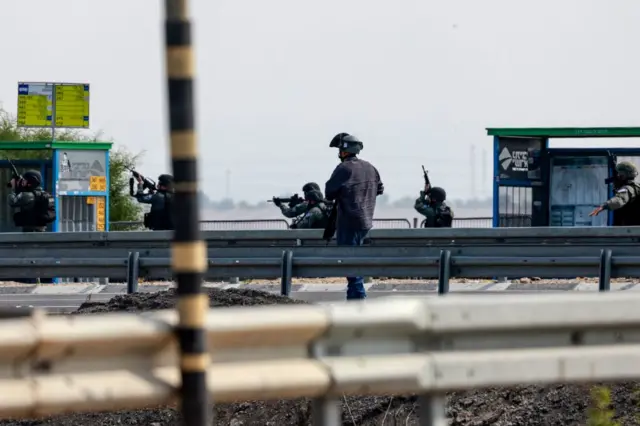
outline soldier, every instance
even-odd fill
[[[630,162],[624,161],[617,164],[615,168],[615,174],[613,178],[609,178],[604,182],[609,183],[613,183],[614,189],[614,196],[592,211],[588,216],[595,216],[604,210],[616,211],[617,221],[616,226],[635,226],[640,225],[640,203],[638,199],[640,192],[640,185],[634,181],[638,174],[636,166]]]
[[[445,203],[446,197],[446,193],[444,189],[439,187],[432,187],[425,185],[424,190],[420,191],[420,195],[416,200],[414,207],[417,212],[426,217],[425,224],[425,228],[438,227],[452,227],[452,223],[454,215],[450,207]]]
[[[357,154],[363,149],[363,143],[357,138],[347,133],[339,133],[330,141],[330,147],[339,148],[339,158],[341,162],[335,169],[326,184],[325,191],[326,198],[334,202],[337,209],[336,230],[336,243],[340,246],[360,246],[371,228],[376,204],[376,196],[383,194],[384,188],[379,173],[375,167],[368,162],[358,158]],[[347,277],[347,300],[366,299],[366,294],[363,277]]]
[[[304,185],[302,189],[304,193],[304,203],[298,205],[306,206],[302,218],[291,225],[291,229],[324,229],[327,223],[329,213],[326,201],[318,184],[312,182]],[[296,205],[293,209],[297,207]]]
[[[151,206],[150,212],[144,215],[144,224],[148,229],[157,230],[174,230],[173,213],[173,198],[174,194],[173,183],[173,176],[167,174],[159,175],[156,191],[144,193],[144,178],[140,175],[137,176],[138,185],[135,197],[139,203],[150,204]]]
[[[303,192],[305,192],[305,198],[303,203],[299,201],[303,200],[296,196],[298,201],[295,203],[287,203],[290,205],[285,205],[281,199],[277,197],[273,197],[272,202],[280,208],[282,214],[286,217],[292,219],[297,217],[307,212],[309,208],[308,202],[306,199],[306,193],[305,188],[310,188],[317,189],[319,192],[320,190],[319,184],[312,182],[303,185]]]
[[[11,208],[19,210],[13,214],[14,223],[16,227],[21,227],[23,232],[46,232],[47,225],[55,221],[56,217],[54,197],[50,194],[41,188],[42,178],[40,172],[33,170],[29,170],[19,179],[14,178],[9,182],[14,191],[9,194],[8,203]]]

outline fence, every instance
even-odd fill
[[[208,279],[243,278],[280,278],[283,294],[290,294],[292,277],[311,278],[336,277],[352,275],[399,278],[404,277],[438,278],[442,288],[446,288],[451,277],[471,278],[500,276],[554,278],[599,277],[601,288],[608,288],[612,277],[640,277],[640,257],[637,252],[640,229],[635,227],[595,228],[558,228],[425,229],[373,229],[362,247],[327,246],[319,230],[206,231],[204,237],[208,246],[209,268],[206,275]],[[158,280],[171,278],[170,231],[158,232],[141,232],[0,234],[0,278],[43,278],[85,276],[127,280],[131,286],[136,286],[139,277]]]
[[[215,403],[311,397],[315,425],[330,426],[342,424],[338,401],[345,395],[420,394],[420,425],[445,424],[444,393],[496,386],[614,381],[629,381],[640,378],[640,295],[611,293],[478,298],[471,296],[452,296],[432,298],[398,297],[326,306],[281,306],[213,309],[208,312],[206,326],[211,362],[207,372],[209,395]],[[180,380],[176,335],[177,315],[173,310],[139,314],[105,314],[83,317],[81,322],[67,317],[34,316],[2,320],[3,337],[0,341],[0,417],[25,418],[69,412],[111,411],[165,405],[178,396]]]
[[[238,230],[261,229],[288,229],[289,223],[284,219],[266,219],[262,220],[215,220],[201,221],[203,231],[210,230]],[[373,227],[376,229],[399,229],[417,227],[418,223],[418,218],[413,218],[413,225],[409,219],[403,218],[381,218],[373,220]],[[469,218],[457,218],[453,220],[453,228],[488,228],[492,227],[492,218],[488,217],[471,217]],[[118,221],[109,223],[110,231],[126,231],[145,230],[142,221]],[[527,224],[525,219],[518,219],[514,221],[505,221],[501,222],[501,226],[531,226]],[[420,227],[424,227],[424,220],[420,223]]]

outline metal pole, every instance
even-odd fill
[[[209,305],[207,295],[202,293],[202,279],[207,267],[207,249],[200,232],[199,219],[197,169],[198,146],[196,142],[193,77],[195,69],[191,37],[191,25],[188,18],[188,0],[165,0],[165,37],[167,80],[169,101],[170,139],[172,163],[175,185],[175,205],[180,206],[176,211],[175,229],[172,245],[172,268],[177,284],[179,324],[177,328],[177,335],[180,344],[181,392],[181,409],[183,421],[186,426],[207,426],[211,424],[212,411],[210,407],[206,381],[206,374],[209,362],[204,324]]]

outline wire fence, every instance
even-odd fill
[[[211,220],[201,221],[201,228],[204,231],[217,230],[249,230],[272,229],[289,229],[289,222],[284,219],[260,219],[258,220]],[[419,222],[418,218],[413,218],[413,221],[405,218],[382,218],[373,220],[373,227],[376,229],[408,229],[418,227],[424,227],[425,220]],[[455,218],[453,222],[453,228],[489,228],[493,227],[493,219],[490,217],[468,217],[464,218]],[[505,215],[500,217],[499,224],[500,227],[531,227],[531,216],[527,215]],[[110,222],[109,226],[110,231],[139,231],[145,229],[141,221],[130,221],[128,222]]]

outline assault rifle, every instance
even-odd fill
[[[328,245],[330,241],[333,237],[336,231],[337,213],[337,200],[333,204],[327,223],[323,233],[323,240],[325,240]]]
[[[304,202],[304,199],[301,197],[296,193],[291,197],[287,198],[273,197],[273,199],[269,200],[266,201],[269,202],[273,202],[276,206],[280,206],[283,203],[288,203],[289,207],[293,207]]]
[[[428,170],[427,172],[425,169],[423,164],[422,167],[425,182],[425,186],[429,185],[428,186],[430,187],[431,186],[430,181],[428,174]]]
[[[147,189],[152,192],[158,191],[157,190],[156,184],[153,180],[143,176],[134,169],[132,168],[124,167],[131,172],[133,176],[129,179],[130,195],[133,196],[135,195],[134,187],[135,181],[133,180],[141,178],[143,182],[143,189]]]
[[[12,160],[7,157],[6,158],[9,163],[12,170],[12,179],[15,179],[16,183],[23,179],[22,175],[19,173],[17,169]],[[11,188],[11,184],[9,181],[7,184],[7,188]]]

